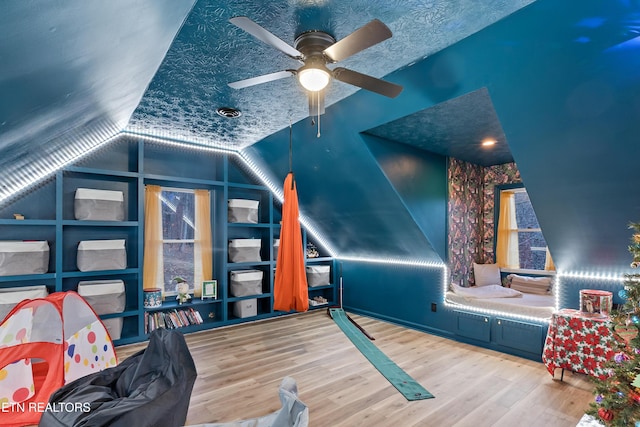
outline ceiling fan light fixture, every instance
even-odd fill
[[[325,69],[313,67],[304,67],[298,71],[297,75],[300,83],[305,89],[312,92],[316,92],[321,90],[325,88],[329,83],[331,77],[329,72]]]

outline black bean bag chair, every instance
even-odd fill
[[[194,362],[182,334],[175,330],[157,329],[152,334],[147,348],[131,356],[116,366],[78,379],[62,387],[52,394],[38,426],[53,427],[85,426],[160,427],[184,426],[192,390],[197,374]]]

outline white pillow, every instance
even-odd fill
[[[481,287],[469,287],[465,288],[455,284],[452,284],[453,293],[469,298],[481,299],[486,298],[507,298],[522,297],[522,293],[516,290],[504,287],[500,285],[488,285]]]
[[[500,272],[500,268],[495,264],[481,264],[473,263],[474,276],[475,280],[475,285],[477,286],[498,285],[502,285]]]
[[[514,274],[510,274],[507,278],[511,281],[511,288],[524,293],[541,294],[549,294],[554,280],[550,277],[540,277],[522,276]]]

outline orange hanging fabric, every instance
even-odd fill
[[[302,237],[299,219],[299,210],[297,192],[293,174],[291,171],[284,180],[284,197],[280,238],[280,243],[276,265],[274,292],[274,310],[303,312],[308,310],[308,288],[305,267],[305,258],[302,243]]]

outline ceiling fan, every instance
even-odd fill
[[[299,69],[288,69],[227,84],[232,88],[240,89],[296,75],[303,88],[310,92],[309,101],[310,115],[324,114],[324,89],[332,78],[394,99],[403,90],[402,86],[348,69],[341,67],[330,69],[326,65],[336,63],[391,37],[392,33],[384,23],[375,19],[338,41],[326,32],[314,30],[305,32],[296,37],[293,47],[288,44],[247,17],[231,17],[230,22],[265,43],[279,50],[288,56],[303,64]]]

